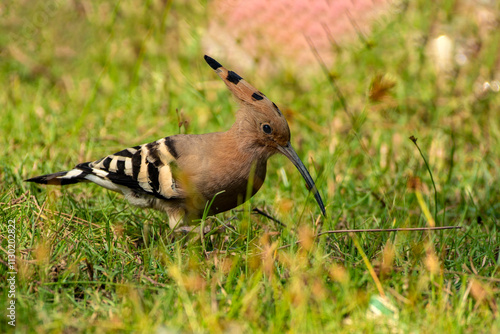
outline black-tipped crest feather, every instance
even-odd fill
[[[204,58],[207,63],[212,69],[216,70],[221,67],[223,66],[214,59],[206,55],[205,54]]]

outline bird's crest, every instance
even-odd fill
[[[229,89],[238,100],[240,103],[252,106],[257,111],[261,111],[267,110],[270,108],[276,111],[282,117],[281,110],[261,92],[251,85],[249,83],[236,73],[225,68],[218,62],[214,59],[206,55],[203,57],[208,64],[218,75],[225,83]]]

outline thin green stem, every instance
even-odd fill
[[[438,203],[437,196],[438,198],[435,182],[429,165],[426,158],[425,157],[418,144],[417,143],[417,138],[413,136],[410,136],[409,139],[414,143],[418,150],[425,163],[427,169],[429,173],[434,190],[434,198],[435,202],[434,215],[434,221],[437,222],[437,207]]]

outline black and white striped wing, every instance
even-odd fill
[[[62,177],[67,179],[73,176],[93,182],[111,190],[117,191],[124,194],[128,194],[132,191],[136,196],[145,195],[151,195],[157,198],[164,199],[182,198],[181,194],[176,185],[172,169],[174,167],[177,156],[172,138],[167,137],[154,142],[126,149],[93,162],[82,163],[78,165],[66,175]]]

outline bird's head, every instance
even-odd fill
[[[248,83],[240,76],[234,72],[226,69],[218,62],[212,58],[205,55],[205,60],[226,84],[229,89],[238,100],[240,104],[240,108],[237,114],[237,119],[234,126],[239,128],[241,136],[241,140],[247,143],[249,148],[258,150],[268,157],[279,152],[286,156],[297,168],[305,180],[308,187],[314,194],[316,200],[323,214],[326,215],[324,204],[312,178],[290,143],[290,132],[288,124],[284,116],[275,103],[270,100],[261,92]]]

